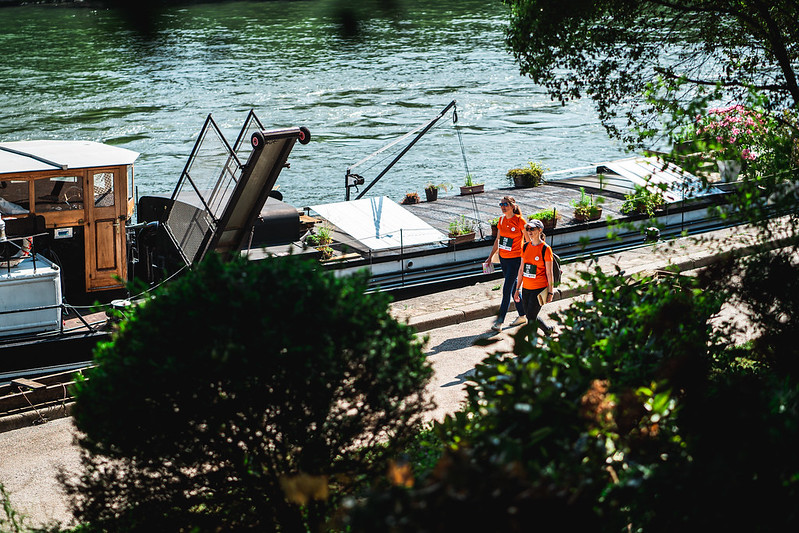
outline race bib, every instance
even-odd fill
[[[533,279],[536,278],[537,270],[537,264],[526,263],[524,264],[523,275],[524,277]]]
[[[513,246],[513,238],[500,236],[499,240],[498,247],[501,250],[507,251],[511,251]]]

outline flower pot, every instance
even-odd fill
[[[554,219],[541,219],[541,221],[544,227],[544,230],[551,230],[555,228],[557,224],[557,218],[552,218]]]
[[[334,254],[334,250],[328,246],[318,246],[316,247],[320,254],[320,261],[326,261],[332,258]]]
[[[736,181],[738,176],[742,169],[743,165],[741,161],[735,160],[718,160],[717,165],[719,170],[719,174],[722,180],[726,182],[731,182]]]
[[[530,182],[527,177],[523,176],[514,176],[513,179],[515,188],[528,188],[534,186]]]
[[[596,212],[590,215],[585,215],[574,212],[574,217],[578,222],[582,222],[593,221],[600,219],[602,215],[602,208],[596,208]]]
[[[437,196],[438,190],[437,188],[426,188],[425,191],[427,202],[432,202],[437,200]]]
[[[475,232],[471,232],[464,234],[449,234],[450,242],[452,245],[456,245],[475,240]]]
[[[477,184],[479,185],[467,186],[460,186],[460,195],[466,195],[482,193],[484,192],[484,184]]]

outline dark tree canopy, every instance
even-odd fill
[[[553,98],[562,102],[587,96],[595,102],[602,122],[611,134],[629,141],[637,140],[622,132],[621,116],[627,119],[627,125],[639,125],[652,117],[651,110],[643,108],[641,96],[647,85],[660,77],[666,81],[687,80],[690,87],[721,85],[726,101],[744,101],[750,87],[767,96],[771,108],[783,109],[799,107],[799,86],[797,82],[799,53],[799,2],[788,0],[505,0],[512,13],[506,42],[519,63],[521,72],[545,87]]]
[[[375,472],[384,473],[387,459],[415,433],[414,421],[429,406],[423,392],[432,371],[412,330],[389,316],[386,294],[365,294],[366,277],[337,278],[306,259],[290,258],[224,263],[212,256],[193,270],[162,288],[123,323],[111,342],[99,346],[89,379],[78,388],[75,419],[86,453],[84,476],[71,490],[76,499],[76,517],[104,531],[296,531],[315,530],[328,513],[327,490],[341,496]]]

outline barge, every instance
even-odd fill
[[[651,221],[664,233],[701,232],[719,227],[720,221],[708,216],[708,208],[724,201],[725,190],[701,188],[697,178],[657,160],[640,158],[602,163],[588,171],[549,177],[543,187],[497,189],[469,195],[454,195],[412,205],[400,205],[384,196],[300,208],[284,203],[275,185],[296,143],[308,144],[311,133],[303,126],[267,131],[251,110],[234,142],[229,143],[209,114],[171,195],[133,198],[135,151],[84,141],[35,141],[0,143],[0,214],[6,227],[0,242],[0,372],[91,360],[91,347],[109,334],[109,322],[101,311],[96,325],[85,317],[92,302],[104,302],[121,310],[142,295],[130,293],[131,281],[152,289],[214,252],[225,257],[244,253],[251,261],[302,253],[341,276],[366,268],[371,277],[370,290],[404,290],[457,279],[464,281],[486,279],[481,267],[494,243],[489,221],[498,215],[497,201],[506,194],[514,195],[526,215],[542,209],[557,209],[562,215],[561,224],[548,232],[548,241],[565,260],[586,253],[608,251],[644,242],[640,230],[618,230],[620,241],[608,241],[609,219],[635,223],[649,217],[620,213],[624,195],[639,184],[663,184],[668,203]],[[604,219],[586,223],[571,218],[571,202],[583,193],[604,196]],[[468,243],[447,234],[449,224],[455,216],[471,222],[476,232]],[[333,237],[331,244],[310,244],[323,229]],[[363,179],[347,170],[346,189],[363,183]]]

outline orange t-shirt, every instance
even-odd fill
[[[521,256],[521,245],[523,237],[523,230],[526,224],[522,215],[514,215],[509,219],[504,216],[500,217],[498,225],[498,249],[500,257],[505,258],[515,258]]]
[[[541,254],[544,244],[543,242],[538,245],[527,244],[522,254],[523,272],[523,278],[522,282],[523,288],[529,290],[540,289],[548,286],[545,261],[551,261],[553,260],[551,247],[547,245],[545,254]]]

